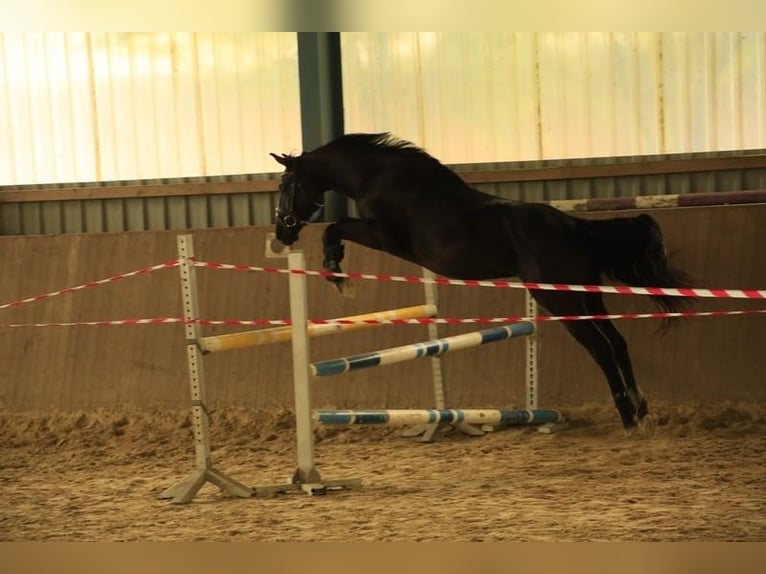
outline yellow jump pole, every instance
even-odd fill
[[[203,352],[214,352],[231,350],[289,341],[292,335],[291,326],[280,327],[205,337],[200,339],[200,346]],[[374,320],[378,321],[400,319],[435,317],[437,313],[437,306],[428,304],[344,317],[336,320],[359,321]],[[308,333],[310,337],[377,326],[373,323],[328,323],[326,324],[313,324],[308,326]]]

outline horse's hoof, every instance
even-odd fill
[[[636,416],[639,422],[644,420],[644,419],[648,413],[648,405],[646,401],[642,398],[640,401],[637,411]]]
[[[658,425],[658,419],[656,415],[649,415],[642,419],[639,424],[636,428],[636,434],[647,437],[654,436]]]
[[[615,405],[617,410],[622,424],[626,434],[629,434],[638,423],[637,410],[633,403],[628,396],[626,392],[616,396]]]
[[[626,437],[632,436],[639,426],[635,419],[627,423],[623,420],[623,431]]]

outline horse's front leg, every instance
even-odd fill
[[[333,228],[337,224],[331,224],[325,231],[323,235],[323,266],[325,270],[334,273],[342,273],[342,269],[340,264],[343,260],[345,255],[345,248],[340,238]],[[348,290],[349,282],[346,278],[333,276],[328,276],[327,280],[333,283],[340,293],[349,297],[350,293]]]
[[[344,217],[328,226],[323,233],[323,265],[326,270],[335,273],[342,273],[341,263],[344,259],[345,251],[342,240],[347,240],[375,249],[380,249],[380,244],[374,221]],[[327,280],[334,283],[336,287],[345,297],[352,294],[350,281],[346,278],[331,276]]]

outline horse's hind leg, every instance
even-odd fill
[[[599,321],[567,321],[564,325],[573,337],[584,346],[602,370],[608,382],[615,406],[619,412],[624,428],[628,429],[634,427],[637,422],[637,409],[623,378],[617,359],[617,354],[610,340],[606,335]]]
[[[614,343],[609,328],[604,327],[610,321],[581,320],[563,321],[564,327],[588,352],[599,366],[606,377],[615,405],[620,415],[624,428],[629,429],[637,424],[637,407],[631,397],[623,376],[622,366],[619,358],[623,353]],[[549,292],[545,291],[535,291],[532,296],[553,315],[566,315],[595,314],[590,311],[594,306],[588,304],[588,299],[601,297],[595,294]],[[627,355],[627,347],[623,352]]]
[[[598,326],[610,341],[628,394],[636,409],[636,415],[639,422],[648,414],[648,405],[635,379],[627,343],[612,321],[606,320],[597,322]],[[608,313],[600,296],[588,297],[587,304],[588,314],[594,314],[599,315]]]

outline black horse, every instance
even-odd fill
[[[331,272],[340,272],[344,254],[343,239],[403,258],[443,276],[459,279],[484,279],[520,277],[523,281],[580,284],[600,284],[602,275],[633,286],[682,287],[689,283],[683,272],[670,266],[658,223],[648,214],[602,220],[583,220],[543,204],[508,201],[470,188],[459,176],[417,146],[385,134],[347,134],[300,156],[270,154],[286,168],[281,178],[279,204],[276,210],[276,236],[286,246],[296,242],[303,227],[321,216],[325,190],[334,190],[356,201],[359,218],[344,217],[328,226],[323,234],[324,267]],[[626,342],[610,320],[564,321],[569,333],[588,350],[605,375],[625,429],[637,426],[647,413],[647,403],[636,383]],[[538,303],[554,315],[607,314],[601,294],[536,290],[531,293]],[[659,309],[673,311],[684,309],[687,301],[678,297],[652,296]],[[341,289],[344,279],[330,278]]]

